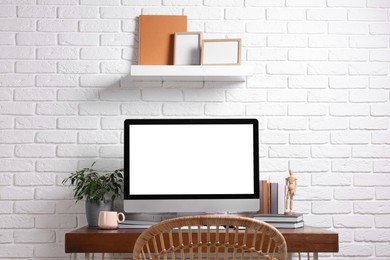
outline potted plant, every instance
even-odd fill
[[[123,169],[119,169],[112,171],[99,172],[93,168],[95,161],[91,166],[72,173],[69,177],[64,179],[61,183],[65,184],[69,182],[74,186],[74,196],[77,202],[84,199],[87,200],[85,204],[87,221],[89,226],[97,226],[99,213],[101,211],[111,211],[114,200],[122,195],[123,173]]]

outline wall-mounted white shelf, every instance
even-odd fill
[[[138,81],[209,81],[246,81],[247,78],[253,74],[253,68],[249,66],[187,66],[143,65],[132,65],[130,71],[130,75],[133,80]]]

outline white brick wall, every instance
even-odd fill
[[[123,119],[134,117],[257,117],[260,122],[260,169],[262,178],[277,178],[287,174],[288,167],[292,167],[300,181],[296,199],[297,210],[305,213],[306,224],[337,230],[340,234],[340,253],[323,255],[341,259],[388,259],[390,255],[390,119],[390,0],[121,0],[25,0],[0,2],[0,259],[64,259],[64,233],[86,223],[82,203],[74,204],[71,191],[61,185],[61,180],[70,172],[98,160],[100,165],[117,169],[123,164]],[[137,61],[137,17],[141,14],[183,14],[188,16],[189,28],[203,31],[206,38],[242,37],[243,41],[243,63],[254,65],[255,74],[244,83],[212,82],[132,82],[128,75],[130,65]]]

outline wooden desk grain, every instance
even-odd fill
[[[98,230],[97,228],[83,227],[65,234],[65,252],[68,253],[124,253],[131,253],[136,240],[143,230],[141,229],[129,229],[107,230]],[[279,229],[285,238],[287,245],[288,252],[338,252],[339,248],[338,233],[313,227],[305,226],[304,228],[294,229]],[[252,243],[248,240],[248,244]]]

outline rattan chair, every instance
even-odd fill
[[[133,250],[133,260],[142,260],[179,259],[181,260],[188,259],[192,260],[209,259],[217,260],[222,259],[242,259],[272,259],[285,260],[287,256],[287,248],[285,240],[282,234],[275,228],[267,223],[246,217],[232,216],[192,216],[175,218],[161,222],[152,226],[146,230],[138,237]]]

